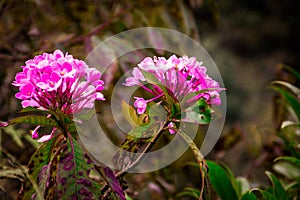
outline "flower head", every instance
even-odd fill
[[[142,83],[146,80],[142,72],[143,71],[153,74],[160,83],[167,89],[170,96],[178,102],[188,95],[192,93],[196,94],[186,101],[191,105],[201,98],[205,99],[209,105],[213,104],[220,105],[221,101],[219,94],[220,90],[218,82],[209,77],[206,73],[207,70],[205,66],[194,57],[183,56],[179,58],[173,55],[167,59],[163,57],[146,58],[133,69],[132,76],[127,78],[124,84],[126,86],[131,86],[135,85],[140,86],[155,96],[150,100],[145,100],[138,97],[134,97],[137,99],[134,105],[138,110],[138,113],[141,114],[145,112],[148,101],[149,102],[163,96],[163,89],[157,85],[152,85],[150,88]]]
[[[54,112],[58,111],[67,115],[71,116],[82,111],[85,108],[92,108],[95,100],[104,100],[102,93],[104,83],[101,79],[101,74],[97,69],[89,67],[84,61],[76,59],[71,55],[65,54],[61,50],[57,50],[52,53],[45,53],[36,56],[32,59],[26,61],[25,66],[22,66],[23,70],[16,75],[13,85],[19,87],[19,91],[15,96],[22,101],[22,108],[29,107],[29,106],[44,110],[50,110]],[[54,127],[50,135],[44,135],[37,141],[42,142],[51,139],[57,128]],[[41,127],[37,126],[32,132],[32,138],[36,139],[38,136],[37,130]]]
[[[23,70],[16,75],[13,85],[19,87],[19,91],[16,95],[17,98],[22,100],[22,105],[24,108],[30,106],[46,110],[59,110],[66,114],[73,114],[79,112],[84,108],[88,108],[92,107],[95,100],[105,100],[100,90],[103,90],[103,82],[101,79],[101,74],[96,68],[90,68],[84,61],[76,59],[71,55],[65,54],[59,50],[57,50],[52,53],[44,53],[26,61],[25,66],[22,66]]]

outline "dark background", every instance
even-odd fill
[[[0,120],[5,121],[15,116],[20,109],[20,101],[16,100],[14,95],[18,90],[10,85],[16,74],[25,61],[42,52],[51,52],[55,49],[61,49],[80,59],[84,59],[87,54],[93,47],[93,37],[103,38],[135,27],[153,26],[171,28],[187,34],[199,41],[209,53],[217,65],[222,75],[227,92],[227,116],[222,138],[208,157],[210,159],[223,161],[231,167],[236,175],[247,176],[255,186],[266,183],[263,172],[270,164],[273,158],[281,153],[280,143],[274,134],[279,125],[280,120],[276,114],[275,93],[268,87],[271,81],[279,79],[286,81],[287,77],[281,65],[286,64],[296,69],[300,64],[299,48],[300,25],[298,1],[289,0],[285,1],[273,0],[262,1],[258,0],[250,1],[215,1],[211,0],[167,1],[148,0],[128,1],[58,1],[41,1],[21,0],[9,1],[1,0],[0,6]],[[197,185],[198,181],[190,179],[194,172],[175,163],[169,167],[159,172],[129,177],[129,182],[136,183],[132,190],[140,191],[140,197],[147,196],[149,191],[153,199],[162,192],[166,199],[172,199],[174,188],[178,191],[188,185]],[[13,154],[20,163],[25,165],[34,149],[27,136],[30,126],[16,127],[11,133],[5,129],[1,129],[1,149]],[[15,198],[21,182],[15,178],[10,180],[0,180],[1,193],[5,199]],[[10,164],[5,157],[0,157],[2,168]],[[23,145],[18,145],[13,137],[13,133],[18,134]],[[117,74],[123,72],[118,68]],[[162,181],[159,177],[164,177]]]

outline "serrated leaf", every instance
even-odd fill
[[[73,199],[71,198],[82,199],[89,198],[94,199],[98,199],[102,190],[99,189],[103,186],[89,178],[89,172],[95,168],[92,161],[86,153],[82,149],[82,148],[74,138],[69,135],[67,143],[67,148],[62,154],[58,164],[56,177],[58,198],[63,199]]]
[[[273,195],[277,198],[281,200],[286,200],[288,199],[287,194],[278,178],[270,172],[266,172],[267,175],[269,179],[272,183],[273,187]]]
[[[211,183],[213,187],[222,200],[238,200],[238,195],[232,184],[232,182],[228,176],[227,172],[219,165],[216,163],[211,161],[207,161],[208,169],[208,173],[210,180]]]
[[[47,116],[35,115],[26,115],[28,116],[23,116],[11,119],[9,122],[10,125],[15,124],[23,123],[36,125],[49,126],[55,127],[59,127],[59,125],[54,119],[46,117]]]

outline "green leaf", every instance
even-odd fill
[[[46,112],[46,111],[38,109],[39,108],[28,106],[30,107],[23,108],[20,112],[20,113],[31,112]]]
[[[281,183],[277,178],[277,177],[270,172],[266,172],[267,175],[272,183],[273,187],[273,195],[277,198],[281,200],[286,200],[288,199],[287,194],[283,187]]]
[[[297,197],[299,197],[300,193],[299,189],[300,187],[300,178],[296,178],[298,179],[294,179],[296,180],[286,186],[286,190],[288,195],[290,198],[291,199]]]
[[[183,114],[185,115],[182,120],[182,121],[187,122],[201,124],[208,124],[211,120],[212,109],[210,107],[204,99],[199,99],[196,103],[189,107],[190,108],[185,109]]]
[[[82,148],[74,138],[69,135],[67,143],[67,148],[62,154],[58,164],[56,177],[57,191],[59,199],[71,199],[75,197],[78,199],[90,198],[94,199],[98,199],[101,192],[100,188],[103,186],[88,177],[91,170],[94,170],[94,166],[93,162],[89,156],[84,152]]]
[[[282,156],[284,157],[279,157],[275,159],[275,162],[280,161],[287,161],[292,163],[299,167],[300,167],[300,159],[294,158],[296,157],[286,156]]]
[[[227,173],[224,169],[224,168],[219,165],[216,163],[211,161],[207,161],[208,169],[208,173],[210,180],[211,183],[213,187],[222,200],[238,200],[238,195],[232,184],[232,179],[231,181]]]
[[[299,123],[297,124],[293,124],[284,126],[280,131],[278,134],[284,140],[286,144],[286,148],[291,152],[293,156],[299,159],[300,159],[300,149],[299,145],[300,141],[300,137],[297,133],[300,129],[300,125]]]
[[[286,101],[292,108],[295,112],[297,116],[298,120],[300,120],[300,106],[299,99],[295,96],[289,91],[287,91],[278,86],[274,85],[273,84],[273,89],[279,92],[283,97]]]
[[[141,126],[136,126],[131,129],[128,133],[128,136],[130,136],[136,140],[138,140],[142,138],[148,138],[152,136],[153,135],[148,133],[150,133],[149,131],[153,124],[147,124],[149,125]]]
[[[131,167],[132,163],[135,163],[137,158],[130,153],[133,152],[138,152],[140,147],[145,144],[150,144],[153,142],[154,138],[158,137],[159,134],[162,130],[165,125],[165,122],[151,120],[150,123],[144,126],[136,126],[131,129],[128,134],[125,140],[121,146],[123,150],[122,151],[118,151],[114,157],[114,164],[118,166],[122,169],[126,169]]]
[[[295,157],[286,156],[284,157],[279,157],[274,161],[276,162],[273,166],[274,170],[279,173],[290,179],[295,179],[300,177],[300,159],[295,158]]]
[[[76,118],[82,120],[86,121],[91,119],[96,113],[94,109],[93,109],[86,111],[83,113],[76,114]]]
[[[123,99],[122,101],[122,111],[123,115],[128,122],[133,126],[138,126],[145,125],[147,121],[148,120],[146,120],[148,116],[147,114],[143,114],[139,116],[137,114],[135,109],[126,102]]]
[[[50,176],[46,176],[44,177],[40,174],[43,168],[44,169],[48,169],[49,163],[53,162],[53,159],[54,155],[58,155],[59,153],[59,147],[62,141],[62,139],[61,135],[56,137],[55,137],[50,140],[46,142],[38,148],[32,156],[28,164],[28,175],[27,179],[23,182],[22,188],[20,192],[20,198],[25,200],[30,199],[38,193],[39,194],[40,193],[44,196],[45,187],[46,188],[48,188],[48,194],[46,195],[50,197],[52,196],[53,198],[54,194],[53,192],[54,190],[54,184],[51,185],[50,183],[48,187],[45,185],[48,180],[50,180]],[[36,184],[40,186],[40,191],[36,191],[34,187]]]
[[[198,189],[192,188],[186,187],[188,188],[184,188],[184,191],[183,191],[178,194],[177,193],[177,197],[188,196],[195,197],[193,198],[199,199],[200,195],[200,191]]]
[[[126,200],[134,200],[127,194],[125,194]]]
[[[248,192],[245,192],[242,196],[240,200],[256,200],[257,199],[255,195],[250,191],[246,191]]]
[[[181,119],[181,110],[180,105],[181,104],[177,103],[173,105],[171,109],[171,118],[175,118],[179,120]]]
[[[288,89],[292,92],[297,96],[299,96],[300,94],[300,89],[290,83],[283,81],[274,81],[270,84],[275,85],[282,86]]]
[[[236,178],[236,183],[238,187],[239,195],[240,196],[241,196],[249,190],[250,190],[250,186],[248,180],[244,177],[240,177]]]
[[[296,76],[297,79],[300,80],[300,73],[298,71],[287,65],[283,65],[283,67],[289,71]]]
[[[257,190],[261,193],[262,197],[261,199],[264,200],[279,200],[276,196],[271,193],[270,192],[259,189]]]
[[[59,127],[59,125],[55,120],[51,118],[47,118],[46,116],[36,115],[26,115],[28,116],[23,116],[11,119],[9,122],[10,125],[15,124],[23,123],[36,125],[49,126],[55,127]]]
[[[97,167],[97,170],[102,176],[111,189],[112,191],[111,195],[116,199],[125,200],[126,200],[125,194],[120,184],[120,183],[116,177],[114,173],[110,168],[106,167]]]
[[[160,81],[151,73],[144,70],[141,70],[141,71],[144,76],[146,80],[146,82],[147,82],[154,85],[158,86],[162,85],[161,81]]]
[[[146,147],[141,151],[147,151],[154,142],[159,136],[166,124],[167,123],[166,118],[166,112],[163,107],[157,104],[153,103],[153,104],[147,111],[149,118],[149,123],[145,125],[135,126],[130,130],[125,140],[122,145],[122,151],[118,151],[114,156],[113,160],[115,165],[124,170],[133,167],[143,156],[143,152],[139,158],[130,152],[138,152],[141,146],[145,145]]]
[[[300,177],[300,167],[299,167],[295,165],[290,162],[286,161],[282,160],[284,161],[280,161],[276,162],[273,166],[273,169],[278,173],[284,176],[289,179],[295,179],[299,177]]]

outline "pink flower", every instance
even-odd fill
[[[139,114],[143,114],[146,110],[147,104],[147,100],[146,102],[143,98],[135,97],[136,101],[135,99],[134,105],[137,109],[137,113]]]
[[[57,90],[58,87],[61,86],[62,79],[58,73],[57,72],[53,72],[50,74],[43,74],[41,77],[41,81],[36,84],[38,87],[46,91],[50,91]]]
[[[0,127],[5,127],[9,125],[9,123],[8,122],[4,122],[0,121]]]
[[[39,126],[38,126],[33,130],[31,132],[32,138],[34,139],[38,138],[38,134],[37,130],[41,127]]]
[[[139,83],[139,81],[144,81],[146,80],[141,72],[138,68],[134,68],[132,72],[133,77],[130,77],[126,79],[126,83],[123,85],[129,86],[138,85]]]
[[[16,75],[13,85],[19,87],[20,92],[16,93],[17,98],[22,100],[22,105],[24,108],[29,106],[36,107],[45,110],[59,110],[64,113],[69,114],[79,113],[84,108],[91,108],[95,100],[104,100],[102,93],[104,83],[101,79],[101,74],[97,69],[91,68],[83,61],[76,59],[74,59],[72,55],[64,54],[61,50],[57,50],[52,53],[44,53],[41,55],[36,56],[32,59],[25,62],[26,66],[22,66],[23,70]]]
[[[97,69],[89,67],[84,61],[76,59],[71,55],[65,54],[61,50],[57,50],[52,53],[44,53],[33,58],[25,62],[25,66],[22,66],[22,71],[17,74],[13,83],[14,86],[19,87],[19,91],[16,95],[16,98],[20,99],[23,108],[31,106],[32,107],[36,107],[42,110],[46,110],[59,111],[72,117],[72,115],[80,112],[85,108],[90,108],[94,106],[94,100],[104,100],[103,94],[100,92],[104,89],[103,85],[104,83],[101,79],[101,74]],[[40,142],[50,140],[56,129],[54,128],[50,135],[46,135],[39,139]],[[32,137],[37,138],[38,136],[37,129],[38,131],[39,126],[32,131]]]
[[[20,86],[20,92],[16,94],[16,97],[20,99],[24,99],[31,98],[33,94],[34,90],[34,86],[30,83],[25,83],[25,84]]]
[[[176,129],[174,124],[175,123],[171,122],[168,124],[168,128],[170,129],[168,129],[170,134],[175,134],[176,133]]]
[[[174,55],[167,59],[163,57],[154,57],[154,59],[147,57],[136,67],[132,70],[132,76],[127,78],[124,84],[126,86],[131,86],[136,85],[141,87],[153,95],[154,95],[154,99],[146,100],[136,97],[135,107],[138,109],[138,113],[143,113],[148,102],[155,100],[163,96],[163,88],[157,85],[146,85],[142,83],[146,80],[141,70],[143,70],[153,74],[164,87],[168,90],[169,94],[175,101],[180,102],[183,98],[189,94],[199,92],[199,94],[195,95],[186,101],[187,106],[191,105],[201,98],[204,98],[208,104],[212,104],[221,105],[221,100],[219,94],[220,90],[218,82],[209,77],[206,73],[207,69],[202,62],[198,62],[195,57],[188,58],[187,56],[177,57]],[[204,90],[206,92],[200,92]]]

